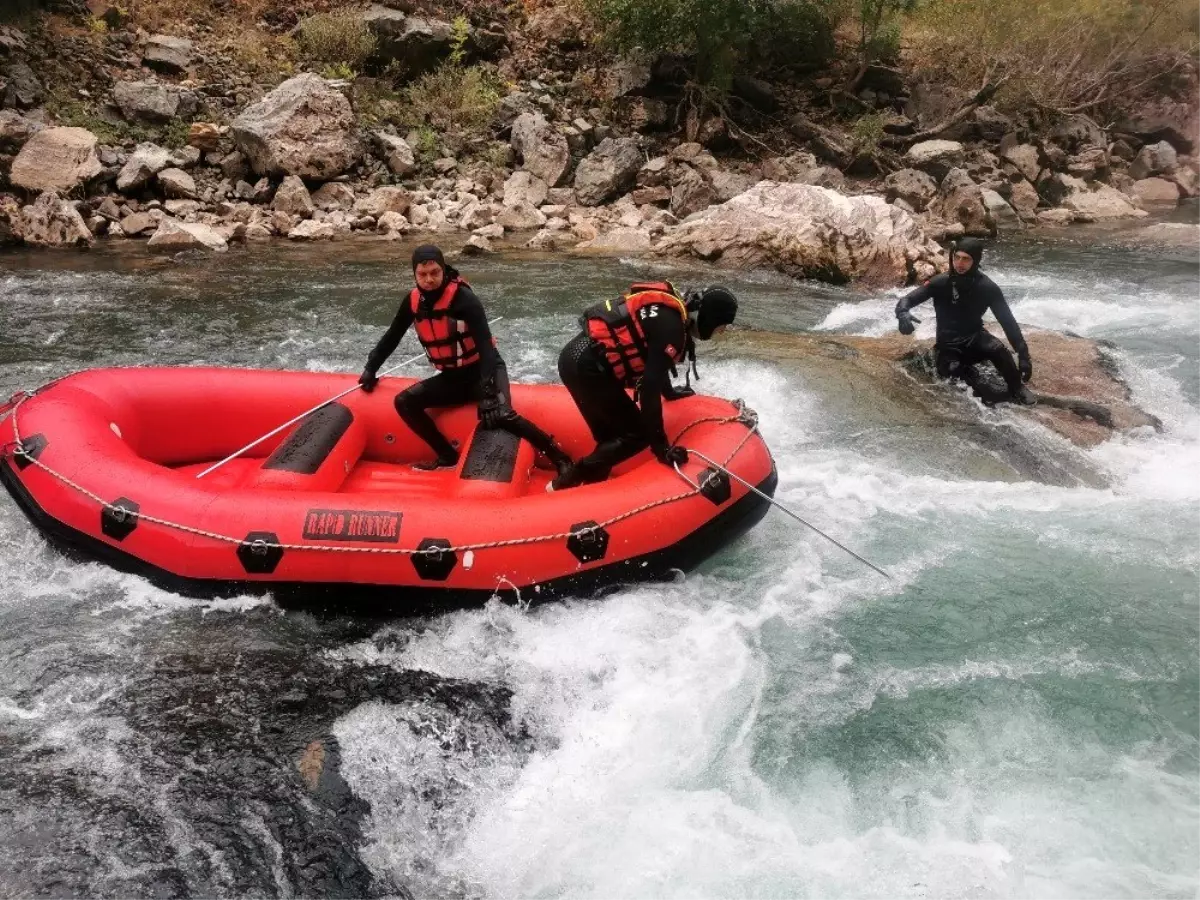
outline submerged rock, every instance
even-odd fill
[[[1035,408],[1004,404],[1000,422],[987,420],[963,388],[934,378],[931,340],[919,341],[897,334],[878,338],[823,333],[781,334],[736,328],[717,342],[716,351],[766,360],[799,372],[825,395],[843,395],[857,416],[880,429],[943,426],[947,434],[946,453],[963,454],[962,441],[984,452],[966,462],[974,477],[995,478],[1024,477],[1051,484],[1105,484],[1104,474],[1086,457],[1050,437],[1042,441],[1010,426],[1018,420],[1036,421],[1077,448],[1090,449],[1120,432],[1146,427],[1159,427],[1159,421],[1130,402],[1130,393],[1102,343],[1054,332],[1028,328],[1024,330],[1035,368],[1029,386],[1040,400]],[[989,396],[1003,394],[1002,383],[990,365],[982,364],[979,371],[991,385]]]

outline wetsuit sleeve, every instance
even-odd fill
[[[929,300],[933,295],[931,288],[932,281],[928,281],[902,297],[897,303],[895,309],[895,313],[898,317],[903,313]]]
[[[390,326],[369,355],[366,366],[372,373],[377,372],[395,350],[414,320],[410,302],[406,298],[399,308]]]
[[[686,337],[681,319],[667,308],[652,303],[639,309],[639,320],[646,338],[647,351],[640,391],[640,407],[643,430],[652,447],[666,447],[667,442],[662,413],[662,395],[670,381],[670,375],[676,350],[682,349]]]
[[[480,300],[468,286],[460,284],[454,299],[453,313],[455,317],[465,322],[480,354],[480,372],[481,382],[485,385],[495,377],[498,367],[505,365],[494,344],[484,308]]]
[[[1019,325],[1015,319],[1000,288],[992,284],[990,288],[989,307],[1003,330],[1009,343],[1020,358],[1028,355],[1028,348]]]

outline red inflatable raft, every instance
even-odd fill
[[[690,568],[746,531],[765,514],[768,502],[694,455],[684,468],[685,479],[644,452],[618,468],[607,482],[554,493],[544,491],[552,472],[539,467],[532,446],[504,432],[478,428],[474,406],[441,411],[439,427],[463,448],[458,468],[425,472],[410,465],[432,454],[399,420],[391,399],[412,380],[388,377],[372,395],[357,390],[201,478],[200,472],[272,429],[354,385],[352,375],[196,368],[96,369],[63,378],[16,403],[6,424],[0,478],[19,506],[48,538],[67,551],[145,576],[168,590],[199,596],[271,592],[282,602],[314,602],[334,610],[364,601],[384,612],[476,603],[498,594],[530,600],[662,577]],[[770,453],[754,427],[753,413],[727,400],[699,395],[664,405],[668,435],[772,495],[777,480]],[[515,385],[513,405],[578,456],[594,445],[565,388],[547,385]]]

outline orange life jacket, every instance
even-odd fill
[[[441,295],[431,308],[424,304],[419,289],[415,288],[411,291],[409,300],[413,314],[414,329],[430,361],[438,370],[444,370],[464,367],[478,363],[480,356],[476,341],[465,321],[454,318],[450,310],[460,284],[467,285],[461,278],[454,278],[445,285]],[[495,347],[494,336],[492,342]]]
[[[688,316],[684,301],[669,282],[634,283],[622,299],[595,304],[583,313],[583,324],[589,337],[603,347],[606,360],[616,378],[626,384],[635,384],[644,372],[646,359],[646,337],[640,322],[639,312],[643,307],[654,305],[662,306],[665,316],[678,315],[686,332]],[[674,349],[673,362],[683,361],[686,347],[686,339],[684,345]]]

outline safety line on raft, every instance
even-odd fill
[[[342,546],[319,544],[295,544],[261,540],[250,541],[178,523],[142,512],[132,513],[107,501],[26,452],[20,437],[17,414],[21,405],[34,394],[29,393],[15,401],[11,411],[14,441],[11,446],[3,449],[40,468],[60,482],[96,503],[116,521],[121,522],[133,514],[137,519],[196,536],[240,546],[248,546],[255,554],[264,554],[273,549],[343,553],[354,553],[427,557],[438,560],[443,554],[504,548],[573,538],[583,541],[594,540],[600,530],[656,508],[690,498],[700,493],[700,488],[692,483],[693,489],[687,492],[655,500],[619,514],[595,525],[558,533],[425,549]],[[726,458],[727,466],[757,431],[758,423],[757,414],[740,400],[734,400],[736,415],[724,417],[716,416],[703,417],[688,424],[675,438],[676,443],[694,427],[708,423],[726,424],[741,423],[747,427],[746,434]]]

